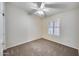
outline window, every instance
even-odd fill
[[[59,36],[60,34],[60,21],[58,20],[54,20],[56,21],[49,22],[48,29],[48,34],[50,35]]]
[[[53,31],[55,31],[53,29],[54,25],[53,27],[53,22],[50,22],[48,28],[48,33],[51,35],[53,35]]]

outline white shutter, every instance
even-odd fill
[[[54,35],[56,36],[60,36],[60,20],[55,20],[54,23]]]
[[[49,35],[53,35],[53,22],[49,22],[48,27],[48,33]]]

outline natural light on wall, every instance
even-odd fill
[[[49,22],[48,27],[48,34],[51,35],[56,36],[60,36],[60,20],[58,19],[59,20],[51,21]]]

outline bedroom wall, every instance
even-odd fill
[[[7,23],[5,25],[6,29],[5,27],[6,32],[5,30],[6,34],[6,48],[9,48],[20,44],[28,42],[32,40],[34,40],[38,38],[41,38],[42,34],[42,20],[39,20],[41,19],[34,17],[36,16],[30,16],[26,13],[27,12],[23,10],[16,7],[17,6],[11,6],[13,5],[6,4],[5,16],[6,20],[5,22]]]
[[[43,22],[43,37],[52,41],[54,41],[65,45],[68,46],[79,49],[79,25],[78,27],[79,23],[79,15],[78,17],[79,13],[79,9],[77,8],[75,9],[74,9],[62,12],[54,15],[50,17],[46,18],[45,19]],[[60,27],[61,25],[60,30],[60,36],[57,37],[52,35],[48,35],[48,24],[51,20],[52,21],[56,20],[59,19],[61,23]]]

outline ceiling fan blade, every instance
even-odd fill
[[[38,8],[40,8],[42,2],[32,2],[36,4],[37,4]]]
[[[30,2],[30,3],[27,4],[27,7],[31,9],[35,9],[38,10],[38,5],[35,3]]]
[[[45,7],[50,8],[57,8],[61,9],[62,8],[66,8],[66,5],[64,4],[45,4]]]
[[[34,7],[30,7],[31,9],[32,11],[32,9],[35,10],[39,10],[39,9]]]
[[[42,1],[40,8],[43,9],[45,5]]]
[[[37,4],[30,2],[26,4],[28,5],[26,6],[34,8],[38,8]]]
[[[17,3],[12,2],[11,4],[16,6],[27,11],[28,12],[32,10],[32,9],[36,9],[37,11],[38,7],[37,4],[30,2],[15,2]]]
[[[32,10],[27,13],[31,15],[34,14],[37,10],[36,9],[32,9]]]
[[[56,12],[60,11],[60,9],[50,8],[46,8],[43,10],[46,16],[49,16],[56,13]]]

